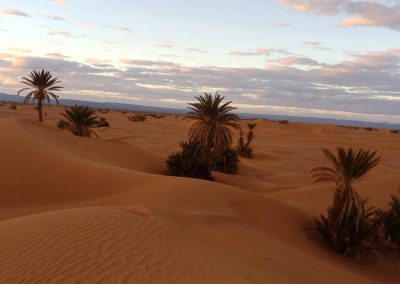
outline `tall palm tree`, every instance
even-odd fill
[[[187,114],[187,118],[194,120],[195,122],[190,129],[189,134],[189,140],[196,140],[204,144],[214,163],[228,149],[229,149],[232,143],[233,129],[239,129],[239,117],[231,112],[237,108],[230,106],[231,102],[221,103],[225,98],[218,94],[213,95],[209,93],[205,93],[205,95],[197,97],[196,98],[199,102],[191,103],[189,108],[191,111]]]
[[[18,95],[24,91],[28,91],[24,101],[26,105],[29,101],[31,97],[34,103],[37,99],[38,108],[39,122],[43,122],[43,111],[42,109],[43,101],[47,100],[50,107],[50,98],[55,99],[56,103],[59,104],[58,100],[59,96],[55,95],[55,92],[60,91],[63,87],[56,84],[62,82],[58,80],[58,77],[54,77],[49,70],[33,70],[29,75],[29,77],[23,77],[20,82],[26,85],[29,86],[18,91]]]
[[[92,134],[99,138],[96,132],[95,132],[90,128],[94,128],[98,127],[98,123],[97,119],[98,117],[94,115],[96,111],[88,106],[80,106],[76,105],[66,109],[65,112],[60,114],[67,119],[67,121],[61,120],[59,123],[63,124],[63,128],[66,129],[73,134],[80,137],[85,137],[90,138]]]
[[[328,208],[328,213],[327,217],[321,216],[321,220],[316,220],[317,229],[329,242],[334,248],[343,253],[348,255],[355,254],[362,250],[371,250],[378,238],[377,235],[376,209],[365,207],[367,201],[360,196],[353,188],[354,182],[358,181],[373,168],[378,165],[380,158],[376,156],[377,152],[368,150],[360,149],[355,152],[352,148],[346,149],[339,147],[336,151],[336,155],[327,149],[323,149],[323,153],[327,159],[331,162],[332,167],[317,167],[311,170],[313,182],[320,182],[327,181],[334,182],[336,186],[332,206]]]

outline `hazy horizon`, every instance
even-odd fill
[[[196,96],[206,92],[219,92],[233,102],[242,112],[251,113],[303,116],[399,123],[400,75],[400,5],[396,1],[300,0],[242,1],[237,0],[205,1],[128,1],[89,0],[81,1],[68,0],[14,1],[7,0],[0,3],[0,34],[2,41],[0,49],[0,93],[15,94],[21,86],[19,78],[35,68],[47,68],[60,78],[65,89],[61,94],[62,98],[96,101],[104,101],[177,108],[182,108]]]

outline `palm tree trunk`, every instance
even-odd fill
[[[38,110],[39,122],[43,122],[43,114],[42,107],[43,103],[42,99],[38,99]]]

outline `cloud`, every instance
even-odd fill
[[[212,66],[193,67],[167,61],[124,59],[122,67],[117,68],[109,62],[96,59],[91,59],[81,62],[65,59],[60,56],[51,58],[47,57],[14,56],[6,55],[0,62],[0,77],[18,78],[37,68],[49,68],[61,79],[66,89],[63,97],[86,99],[101,101],[134,102],[145,105],[174,106],[186,107],[186,101],[192,101],[194,96],[206,91],[210,92],[219,91],[243,111],[260,113],[301,115],[339,118],[360,119],[375,121],[385,121],[400,122],[399,110],[400,106],[400,49],[389,49],[385,51],[374,51],[352,55],[351,59],[335,64],[322,64],[310,58],[298,56],[287,56],[269,62],[280,66],[280,68],[228,68]],[[0,91],[14,92],[20,86],[9,84],[3,84]]]
[[[162,40],[158,41],[155,45],[156,47],[163,48],[172,48],[174,44],[173,43],[171,40]]]
[[[65,2],[67,1],[63,0],[55,0],[55,2],[59,5],[65,5]]]
[[[26,13],[18,10],[12,9],[6,9],[2,11],[3,13],[4,14],[17,16],[24,17],[29,17],[29,14]]]
[[[230,52],[230,55],[235,56],[239,56],[237,57],[244,56],[268,56],[270,53],[270,49],[266,48],[258,48],[258,49],[251,51],[234,51]]]
[[[47,16],[47,18],[57,21],[64,21],[67,20],[63,17],[59,16],[49,16],[51,15]]]
[[[134,30],[128,27],[124,26],[102,26],[102,28],[108,29],[112,29],[116,31],[127,33],[134,33]]]
[[[51,58],[62,59],[66,59],[70,57],[65,55],[64,55],[60,53],[47,53],[46,56]]]
[[[48,35],[57,36],[69,37],[70,38],[75,37],[71,32],[59,30],[50,30],[49,32],[48,30]]]
[[[347,16],[340,24],[342,27],[361,26],[370,26],[385,27],[391,29],[400,31],[400,4],[388,4],[392,1],[379,2],[375,2],[363,0],[359,1],[351,0],[332,0],[328,1],[324,0],[280,0],[281,3],[293,9],[298,11],[319,14],[326,14],[330,15],[339,14],[343,14]]]
[[[292,25],[292,24],[285,22],[277,22],[272,24],[275,26],[280,27],[281,27],[285,28],[293,26]]]

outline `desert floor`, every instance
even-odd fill
[[[0,283],[280,283],[400,283],[400,268],[397,260],[366,264],[361,264],[332,252],[314,233],[306,230],[312,218],[324,213],[332,198],[331,184],[312,185],[309,176],[310,168],[327,164],[320,150],[324,147],[331,149],[341,145],[377,149],[383,160],[356,188],[375,207],[386,208],[390,194],[397,192],[400,181],[400,134],[393,134],[384,129],[378,131],[352,130],[332,125],[290,123],[286,125],[265,121],[257,121],[253,160],[243,159],[239,173],[233,176],[215,173],[216,182],[165,176],[165,160],[168,154],[179,149],[178,142],[186,139],[190,121],[170,116],[161,119],[149,118],[144,122],[129,122],[126,114],[112,111],[104,115],[112,127],[98,130],[101,139],[86,139],[73,136],[55,127],[61,107],[45,108],[45,123],[39,125],[36,112],[31,105],[12,110],[6,106],[0,107]]]

